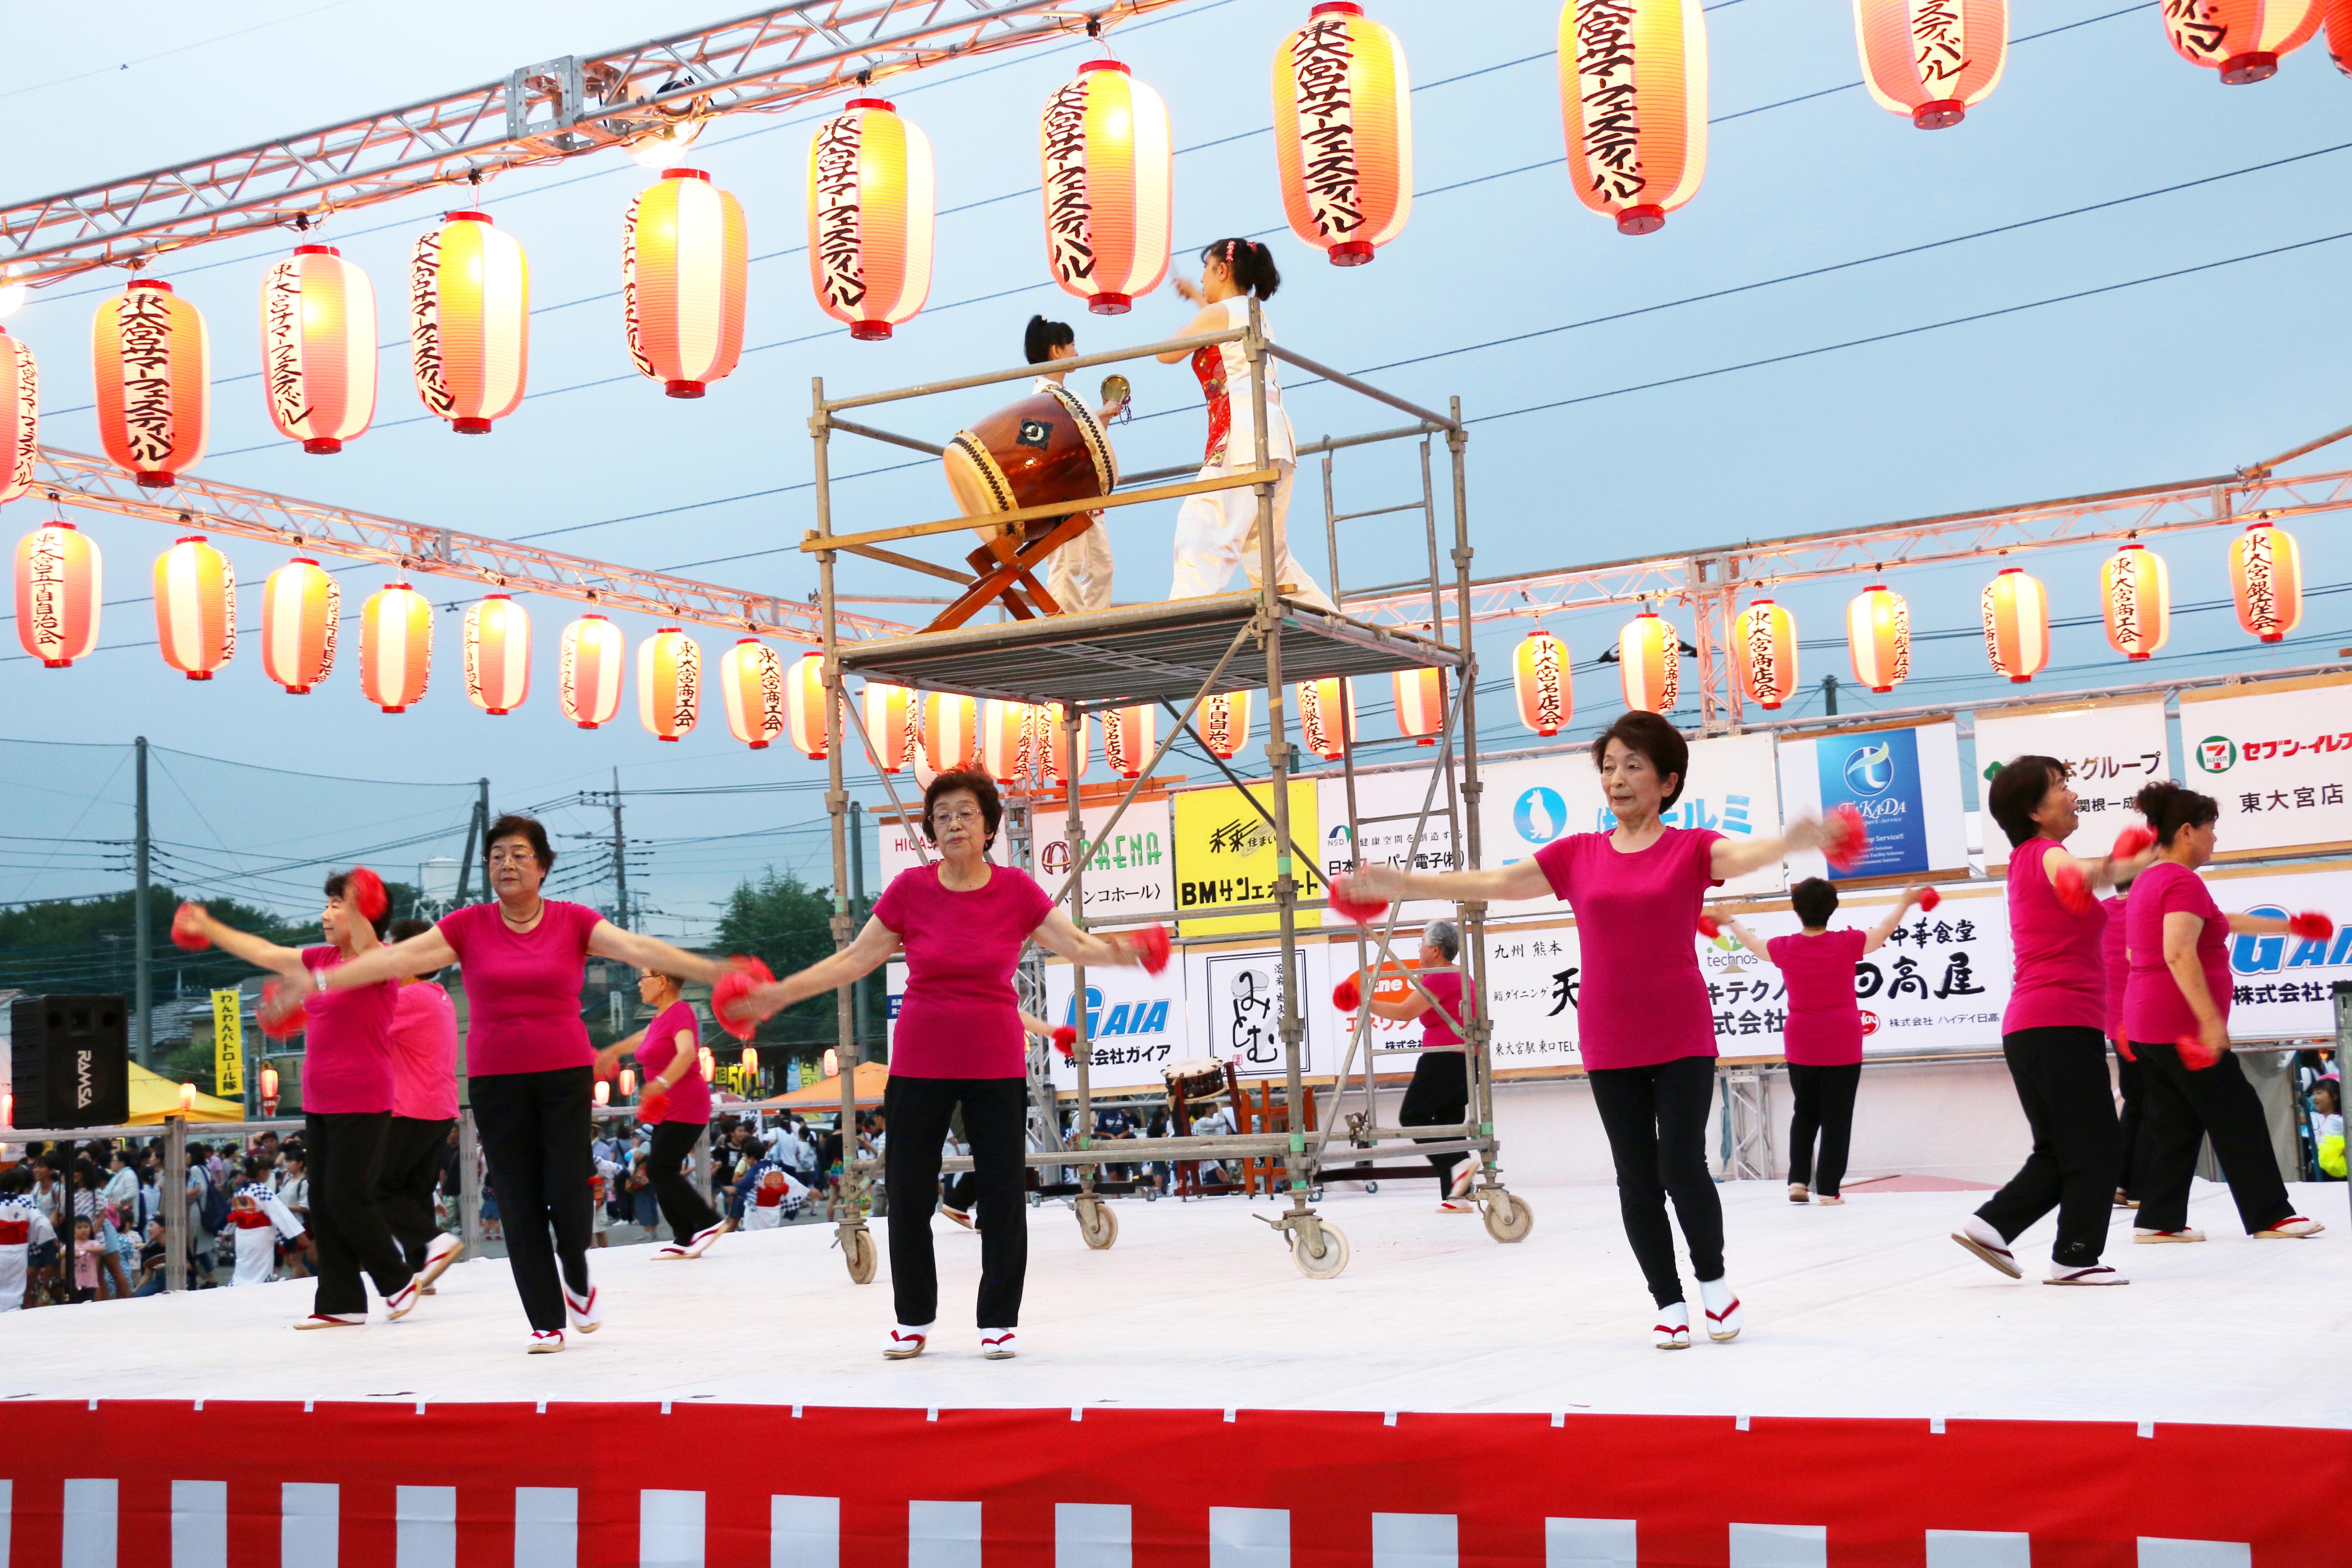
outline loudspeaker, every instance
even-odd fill
[[[128,1074],[129,1009],[125,997],[119,995],[47,995],[19,997],[12,1003],[12,1084],[15,1125],[30,1129],[60,1129],[126,1124],[129,1117]]]

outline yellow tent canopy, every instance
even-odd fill
[[[181,1085],[132,1062],[129,1066],[129,1125],[155,1125],[181,1113]],[[242,1121],[247,1118],[244,1105],[198,1091],[187,1117],[191,1121],[210,1122]]]
[[[805,1110],[838,1110],[842,1101],[842,1085],[837,1074],[778,1098],[760,1102],[758,1109],[791,1109]],[[862,1062],[856,1067],[853,1080],[856,1104],[864,1108],[881,1104],[888,1077],[887,1066],[875,1062]]]

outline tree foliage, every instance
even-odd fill
[[[779,874],[772,867],[756,880],[743,880],[732,892],[716,928],[715,945],[722,954],[743,953],[761,959],[779,977],[830,956],[835,948],[830,926],[832,905],[830,894],[808,888],[791,873]],[[826,992],[782,1011],[760,1027],[756,1043],[786,1047],[787,1055],[806,1058],[836,1042],[835,995]]]

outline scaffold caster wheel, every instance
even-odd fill
[[[876,1277],[877,1262],[877,1253],[871,1232],[861,1227],[845,1233],[843,1241],[845,1258],[850,1277],[854,1282],[862,1285],[871,1283]]]
[[[1295,1264],[1309,1279],[1334,1279],[1345,1269],[1349,1260],[1349,1246],[1342,1231],[1327,1224],[1296,1226],[1291,1232],[1292,1252]]]
[[[1523,1240],[1531,1231],[1533,1224],[1532,1209],[1526,1201],[1498,1188],[1485,1205],[1484,1223],[1490,1235],[1499,1243],[1514,1243]]]
[[[1324,1188],[1318,1184],[1308,1188],[1308,1203],[1313,1204],[1320,1204],[1324,1197]]]
[[[1369,1180],[1364,1183],[1362,1190],[1368,1194],[1376,1194],[1379,1190],[1379,1183],[1375,1180]]]
[[[1076,1212],[1083,1238],[1090,1248],[1099,1250],[1110,1248],[1117,1240],[1118,1226],[1116,1214],[1099,1197],[1087,1196],[1077,1200]]]

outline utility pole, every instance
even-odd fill
[[[135,739],[136,777],[134,955],[136,1039],[136,1060],[142,1068],[151,1067],[152,1055],[152,912],[150,908],[151,851],[148,777],[148,741],[143,735]]]
[[[613,852],[616,889],[616,908],[615,923],[623,930],[633,930],[629,917],[629,904],[625,866],[625,843],[623,826],[623,806],[616,765],[613,770],[613,790],[611,799],[613,824]]]
[[[1839,712],[1837,700],[1838,681],[1834,673],[1824,676],[1822,683],[1827,716],[1836,716]]]
[[[852,801],[849,807],[849,858],[853,930],[861,929],[866,916],[864,882],[862,803]],[[861,1058],[867,1054],[870,986],[874,976],[870,973],[858,979],[853,991],[855,1036]]]
[[[489,819],[488,816],[488,781],[485,778],[478,780],[478,796],[469,821],[466,848],[460,861],[460,878],[455,896],[453,907],[463,907],[467,901],[471,868],[478,852],[486,855],[488,847],[486,838]],[[489,889],[486,873],[484,889],[485,897],[488,897]]]

